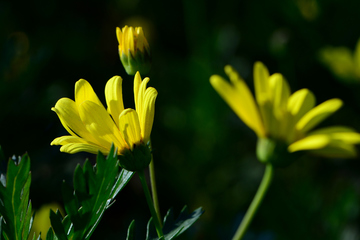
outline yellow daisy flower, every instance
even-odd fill
[[[153,123],[157,93],[156,89],[151,87],[147,88],[148,78],[142,80],[140,74],[137,72],[134,78],[134,92],[135,106],[136,110],[130,108],[124,109],[122,94],[122,78],[118,76],[112,77],[107,83],[105,89],[105,95],[108,108],[106,110],[98,98],[90,84],[86,80],[81,79],[75,83],[75,101],[68,98],[61,98],[52,109],[58,116],[63,126],[71,135],[55,138],[50,145],[62,145],[59,151],[70,153],[84,152],[95,153],[101,152],[104,154],[108,154],[113,143],[119,155],[123,155],[128,151],[133,152],[137,148],[147,145],[149,141]]]
[[[328,46],[321,49],[319,53],[320,60],[332,71],[334,75],[344,80],[347,80],[351,82],[358,82],[360,79],[360,38],[357,42],[354,52],[348,48],[344,47],[334,47]]]
[[[134,75],[138,70],[142,74],[146,74],[150,69],[151,65],[151,61],[150,48],[148,43],[145,37],[143,32],[142,27],[137,27],[135,28],[126,26],[122,28],[122,31],[118,26],[116,29],[116,33],[119,45],[119,53],[120,59],[128,75]]]
[[[228,104],[244,123],[256,133],[259,139],[258,147],[265,149],[265,153],[258,152],[262,162],[278,161],[270,158],[277,154],[282,150],[288,153],[292,153],[300,151],[307,151],[329,157],[353,157],[357,154],[354,145],[360,143],[360,135],[353,130],[347,127],[335,126],[312,131],[317,125],[340,108],[343,104],[340,99],[330,99],[315,107],[315,96],[310,90],[306,89],[299,90],[292,94],[289,86],[287,82],[281,74],[277,73],[270,75],[268,69],[260,62],[256,62],[254,66],[254,75],[255,99],[245,82],[231,66],[226,66],[225,71],[230,79],[230,83],[218,75],[211,76],[210,81],[213,87]]]

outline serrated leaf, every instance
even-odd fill
[[[197,209],[193,212],[189,214],[188,215],[187,206],[185,206],[180,213],[180,214],[176,220],[174,217],[173,210],[171,209],[168,211],[164,219],[163,231],[165,240],[169,240],[173,239],[177,237],[185,231],[199,219],[199,218],[204,212],[201,207]],[[152,223],[152,219],[151,218],[148,224],[147,235],[146,240],[160,240],[157,235],[156,232],[155,227]]]
[[[50,209],[50,217],[51,225],[56,235],[59,240],[68,240],[67,235],[64,229],[62,222],[61,214],[57,210],[58,214],[54,212],[54,211]]]
[[[54,233],[51,227],[50,227],[48,231],[47,230],[46,240],[58,240],[58,239]]]
[[[127,169],[122,169],[118,177],[117,178],[116,182],[112,190],[111,199],[114,199],[115,197],[123,188],[130,180],[134,174],[134,172],[126,170]]]
[[[6,181],[2,181],[0,185],[0,215],[3,217],[1,229],[1,236],[5,239],[10,239],[14,240],[21,239],[28,239],[33,218],[31,214],[32,209],[29,200],[29,194],[31,181],[30,164],[30,158],[26,153],[16,162],[11,159],[8,160],[6,176]],[[0,159],[4,158],[1,150]]]
[[[110,206],[111,202],[119,192],[128,182],[134,174],[125,170],[119,171],[119,166],[117,157],[113,145],[107,158],[105,158],[100,152],[97,156],[96,165],[93,167],[87,159],[82,168],[79,164],[74,171],[74,191],[70,189],[67,185],[63,184],[63,195],[65,208],[67,215],[62,221],[63,227],[67,234],[67,239],[89,239],[99,222],[105,210]],[[57,231],[54,229],[56,235],[60,238]]]

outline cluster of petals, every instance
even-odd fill
[[[96,153],[101,152],[104,154],[108,154],[113,143],[118,150],[118,154],[121,154],[124,149],[132,150],[137,144],[147,144],[150,139],[150,135],[153,123],[157,93],[156,89],[151,87],[147,88],[148,78],[142,80],[140,74],[136,73],[134,80],[134,90],[135,110],[130,108],[124,109],[122,93],[122,78],[118,76],[113,77],[106,83],[105,92],[107,110],[103,105],[99,99],[91,86],[86,80],[81,79],[75,83],[75,101],[68,98],[61,98],[52,109],[58,116],[62,124],[70,135],[56,138],[51,143],[51,145],[62,145],[59,151],[70,153],[85,152]]]
[[[121,29],[118,26],[116,29],[116,33],[119,45],[118,47],[119,49],[119,53],[122,54],[135,56],[138,50],[144,53],[145,49],[149,54],[150,49],[149,45],[145,37],[143,32],[142,27],[134,27],[136,28],[126,26]]]
[[[214,88],[228,104],[243,122],[256,133],[259,138],[268,138],[287,143],[289,152],[307,151],[324,156],[331,157],[354,157],[356,154],[355,144],[360,144],[360,134],[356,133],[353,129],[343,126],[336,126],[328,127],[312,131],[316,126],[340,108],[343,104],[341,100],[336,98],[328,100],[316,106],[314,93],[307,89],[302,89],[291,94],[289,84],[281,74],[277,73],[270,75],[268,70],[265,65],[260,62],[256,62],[254,66],[254,78],[255,98],[243,79],[239,75],[231,66],[226,66],[225,71],[230,79],[230,83],[218,75],[211,76],[210,81]]]

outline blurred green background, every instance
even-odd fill
[[[0,143],[8,157],[28,152],[32,160],[32,183],[30,197],[35,209],[52,202],[61,203],[60,187],[63,180],[70,184],[75,166],[88,158],[94,161],[94,155],[82,153],[72,155],[59,152],[59,146],[50,146],[50,142],[56,137],[67,134],[55,113],[50,110],[61,97],[74,98],[74,83],[81,78],[88,80],[103,102],[105,82],[114,75],[123,76],[124,107],[133,107],[133,78],[126,75],[119,59],[115,27],[127,25],[142,26],[151,48],[153,63],[149,84],[159,91],[152,137],[160,203],[163,216],[171,206],[177,214],[186,203],[191,211],[200,206],[206,211],[198,222],[183,235],[180,239],[231,239],[259,185],[264,169],[255,157],[256,135],[242,123],[209,84],[209,77],[213,74],[225,75],[222,67],[231,63],[245,79],[249,86],[253,87],[252,68],[255,61],[260,60],[268,67],[271,73],[280,72],[287,78],[293,91],[306,87],[313,91],[319,103],[334,97],[341,98],[345,103],[341,110],[324,122],[323,126],[338,124],[347,125],[360,131],[360,78],[349,80],[339,78],[320,60],[319,51],[326,46],[344,46],[353,51],[360,34],[360,2],[356,0],[301,0],[257,1],[211,0],[155,1],[133,0],[80,1],[58,0],[12,1],[0,0]],[[274,181],[245,238],[262,240],[283,239],[360,239],[360,165],[359,160],[328,159],[306,156],[285,169],[276,169]],[[127,228],[132,219],[136,219],[137,239],[145,239],[146,224],[150,216],[138,179],[136,175],[118,196],[114,205],[107,211],[92,239],[125,239]]]

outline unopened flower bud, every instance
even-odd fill
[[[121,29],[117,27],[116,30],[117,37],[119,44],[119,53],[120,59],[128,75],[134,75],[138,70],[142,74],[147,74],[151,67],[151,61],[150,48],[148,43],[144,35],[143,31],[141,27],[137,27],[135,28],[126,26]]]

